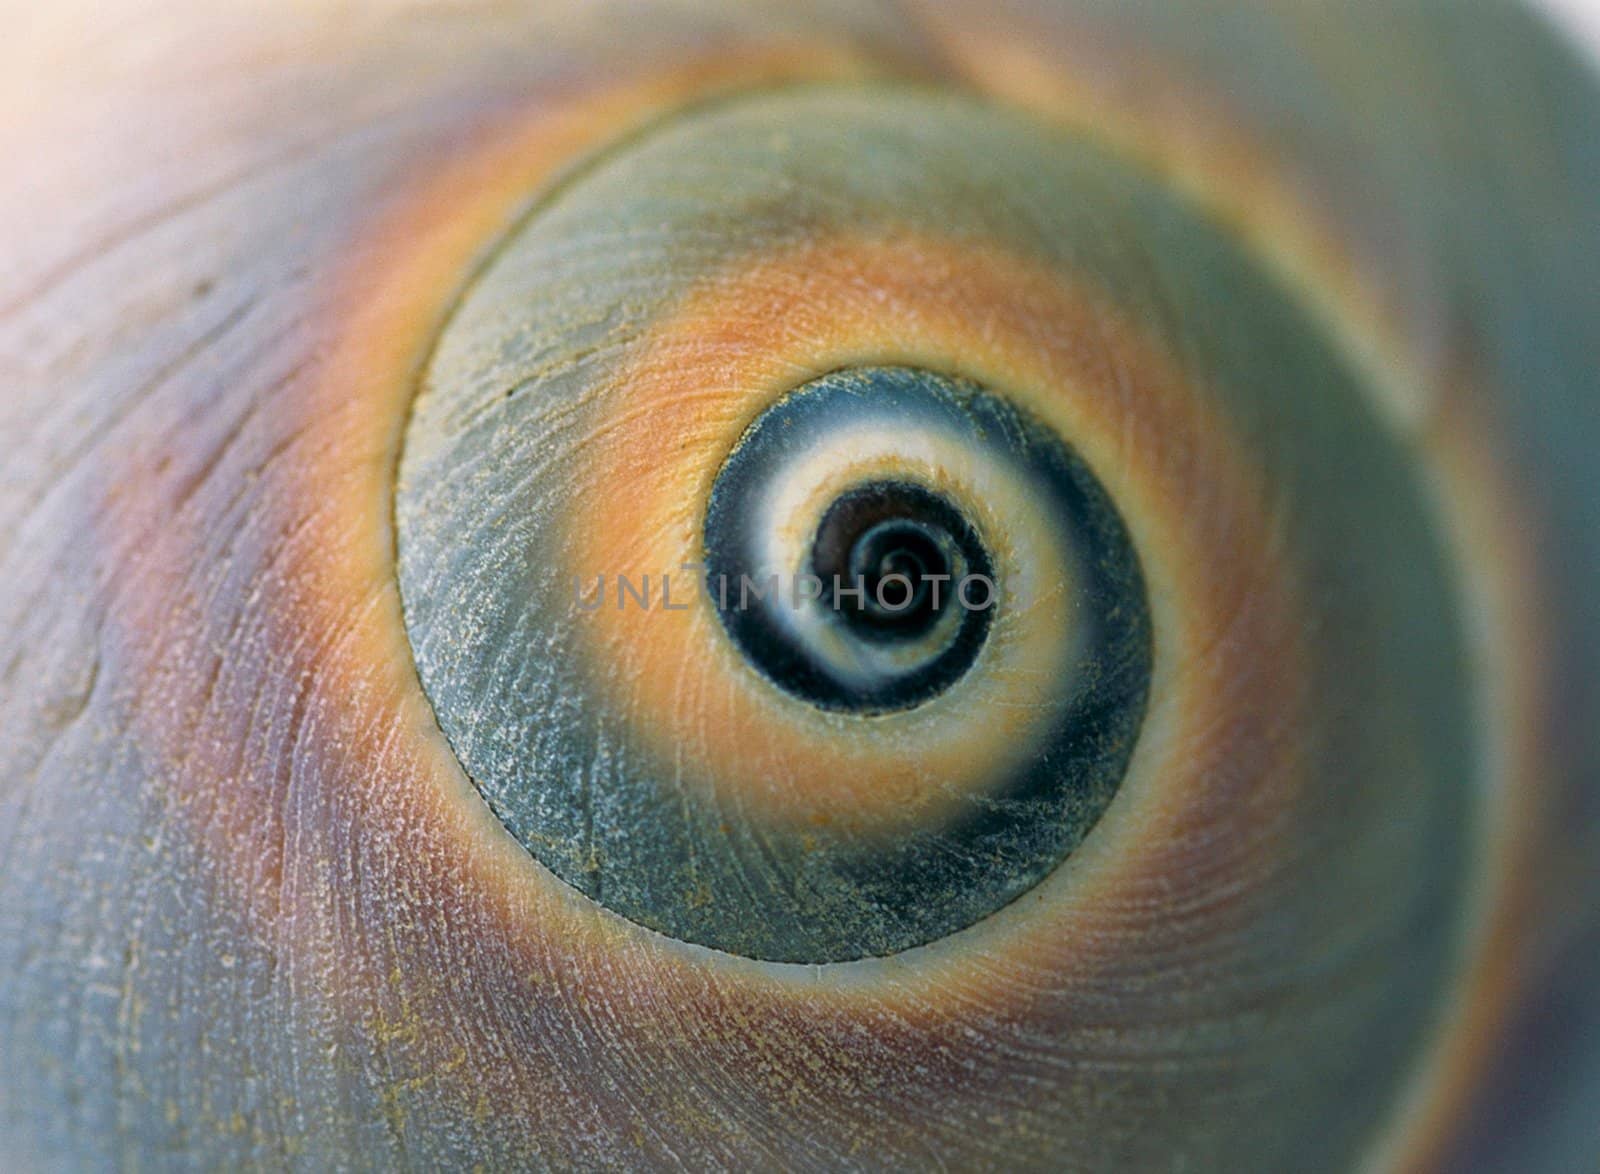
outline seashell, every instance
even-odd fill
[[[1593,1162],[1600,1068],[1597,736],[1586,727],[1600,677],[1600,424],[1596,352],[1600,95],[1588,66],[1541,16],[1510,3],[1305,6],[1288,1],[546,2],[34,12],[6,47],[0,363],[0,902],[0,1165],[8,1168],[874,1168],[1567,1170]]]

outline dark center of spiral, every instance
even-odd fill
[[[988,559],[975,535],[956,510],[944,500],[918,486],[885,481],[846,492],[829,507],[818,529],[812,552],[813,571],[826,587],[826,603],[859,637],[870,640],[910,640],[927,635],[944,616],[959,606],[957,574],[962,567],[975,567],[987,575]]]
[[[912,520],[897,520],[883,523],[861,536],[851,549],[849,568],[852,582],[864,590],[860,602],[844,614],[866,632],[918,633],[929,627],[948,603],[948,595],[939,600],[939,583],[948,581],[948,563],[936,538]]]

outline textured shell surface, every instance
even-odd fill
[[[310,0],[6,5],[0,56],[0,730],[0,1169],[904,1169],[1570,1171],[1600,1168],[1600,349],[1600,7],[1491,0]]]

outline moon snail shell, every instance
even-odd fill
[[[1598,403],[1600,96],[1589,68],[1543,18],[1512,3],[1291,4],[547,1],[484,8],[129,10],[51,13],[3,49],[7,145],[26,173],[1,184],[0,364],[0,882],[0,1164],[7,1168],[868,1168],[1564,1170],[1593,1159],[1600,966],[1600,742],[1589,721],[1600,676]]]

